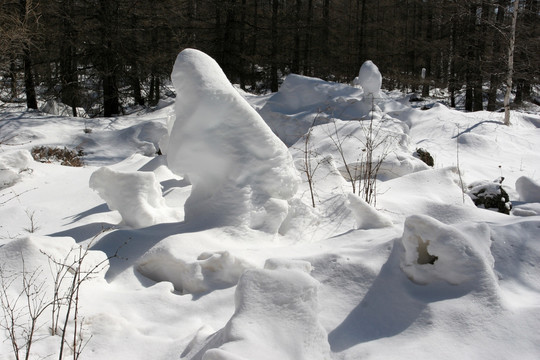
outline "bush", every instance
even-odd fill
[[[62,165],[67,166],[78,167],[82,167],[84,164],[82,160],[84,153],[82,149],[77,150],[71,150],[64,147],[63,149],[59,148],[55,148],[46,146],[37,146],[31,149],[31,153],[34,159],[35,160],[43,163],[47,163],[58,162]]]
[[[501,184],[504,179],[504,176],[494,181],[480,181],[472,184],[467,188],[469,189],[468,194],[472,199],[477,207],[482,207],[486,209],[492,209],[505,214],[509,214],[512,207],[508,193],[502,188]]]
[[[419,149],[416,149],[416,154],[420,160],[421,160],[429,166],[433,167],[434,165],[434,160],[433,158],[427,150],[421,148],[417,148]]]

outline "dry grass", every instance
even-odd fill
[[[65,148],[56,148],[45,146],[35,146],[31,151],[33,158],[37,161],[44,163],[51,163],[55,162],[59,163],[64,166],[81,167],[84,165],[82,158],[84,154],[82,150],[72,150]]]

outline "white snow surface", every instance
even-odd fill
[[[526,176],[522,176],[516,180],[515,187],[522,201],[527,202],[540,203],[540,183]]]
[[[268,126],[260,116],[228,81],[218,64],[206,54],[194,49],[185,49],[177,57],[172,74],[173,83],[177,92],[176,117],[171,127],[167,149],[168,167],[178,175],[187,175],[193,186],[191,194],[185,204],[185,221],[209,227],[229,225],[236,226],[242,225],[276,234],[287,214],[288,208],[287,200],[293,197],[296,192],[299,179],[290,154],[286,146],[273,134]]]
[[[380,92],[382,84],[382,76],[378,68],[371,60],[366,60],[362,65],[359,71],[359,75],[354,81],[354,85],[359,85],[364,89],[364,94],[374,98],[380,97]]]
[[[107,204],[110,210],[118,210],[125,224],[131,227],[138,228],[150,226],[158,223],[169,222],[177,222],[183,218],[176,214],[174,209],[168,207],[165,200],[162,195],[162,188],[156,178],[154,172],[128,172],[116,171],[106,167],[102,167],[94,172],[90,178],[89,183],[90,188],[98,192],[100,196]]]
[[[407,94],[383,91],[376,108],[363,106],[363,91],[354,87],[295,75],[288,76],[280,92],[271,96],[241,95],[225,80],[214,61],[193,50],[181,55],[173,76],[180,97],[156,109],[110,119],[85,119],[23,111],[15,106],[3,106],[0,118],[0,266],[6,279],[15,281],[3,291],[12,298],[20,292],[24,273],[35,272],[44,297],[49,299],[54,289],[51,261],[72,262],[80,249],[91,249],[83,264],[85,271],[96,269],[80,288],[78,318],[84,322],[80,334],[87,343],[79,359],[221,359],[537,359],[540,355],[540,237],[540,206],[537,187],[540,170],[540,115],[511,111],[511,127],[503,126],[503,114],[487,112],[463,113],[437,103],[426,112],[409,107]],[[344,163],[359,164],[371,120],[381,136],[392,135],[380,177],[376,182],[376,203],[368,204],[352,193],[351,178],[343,172]],[[463,191],[479,180],[501,178],[514,206],[510,216],[477,207]],[[33,161],[28,150],[40,145],[83,149],[85,167],[75,168]],[[31,358],[58,358],[60,336],[50,336],[50,307],[41,316]],[[0,360],[15,358],[6,331],[1,331]],[[301,130],[284,146],[260,120],[256,109],[280,138],[291,129]],[[436,161],[433,169],[412,155],[419,146],[429,151]],[[315,201],[313,208],[306,173],[305,148],[309,150]],[[20,302],[19,331],[26,325],[24,302]],[[267,224],[278,214],[270,228],[253,226],[254,217]],[[342,140],[343,157],[330,137]],[[316,117],[316,121],[306,147],[305,135]],[[162,144],[166,157],[154,154]],[[67,333],[72,335],[74,322],[69,320]],[[278,199],[274,209],[268,205],[269,199]],[[208,188],[215,179],[217,193]],[[66,348],[66,358],[74,355]]]

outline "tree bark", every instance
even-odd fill
[[[512,24],[510,30],[510,34],[508,50],[508,65],[506,83],[506,91],[504,99],[504,110],[505,108],[504,123],[506,126],[510,125],[510,96],[512,88],[512,81],[514,66],[514,61],[515,39],[517,21],[519,6],[519,0],[514,0],[514,3],[512,17]]]
[[[30,39],[25,39],[23,46],[22,57],[24,69],[24,79],[26,99],[28,109],[38,109],[35,88],[34,78],[32,70],[32,61],[30,47]],[[26,0],[19,0],[19,18],[22,24],[27,23],[28,19],[27,2]]]
[[[278,78],[278,31],[277,27],[278,21],[279,0],[272,0],[272,6],[271,29],[271,72],[270,87],[272,92],[277,92],[279,87]]]

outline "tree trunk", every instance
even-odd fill
[[[305,45],[304,50],[304,69],[303,73],[308,76],[312,75],[311,66],[312,39],[313,27],[313,0],[308,0],[308,5],[306,21]]]
[[[32,61],[30,55],[30,50],[26,47],[23,52],[24,72],[25,94],[26,92],[27,105],[28,109],[38,109],[33,75],[32,70]]]
[[[499,82],[498,78],[496,74],[491,74],[490,77],[490,86],[488,94],[488,98],[487,111],[495,111],[496,109],[496,104],[497,90]]]
[[[504,110],[505,108],[504,123],[506,126],[510,125],[510,96],[512,88],[512,81],[514,66],[513,61],[514,63],[515,38],[518,13],[519,5],[519,0],[514,0],[514,3],[512,17],[512,24],[510,30],[510,34],[508,50],[508,64],[506,84],[506,91],[504,99]]]
[[[272,92],[277,92],[279,87],[278,78],[278,32],[277,30],[278,18],[279,0],[272,0],[272,7],[271,30],[271,72],[270,87]]]
[[[28,109],[38,109],[35,89],[34,78],[32,71],[32,60],[31,56],[29,39],[24,39],[22,57],[24,69],[24,80],[26,99]],[[21,24],[26,24],[28,20],[27,4],[27,0],[19,0],[19,17]]]
[[[300,42],[301,20],[301,12],[302,0],[296,0],[295,13],[295,19],[296,25],[294,37],[294,43],[293,60],[291,68],[291,72],[296,74],[300,74]]]

